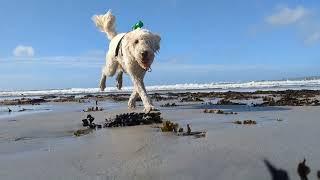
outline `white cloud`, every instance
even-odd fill
[[[295,7],[281,6],[277,5],[275,9],[274,13],[264,18],[265,25],[278,26],[284,26],[295,25],[290,27],[292,28],[292,29],[298,32],[306,45],[310,45],[315,44],[320,42],[320,24],[318,20],[319,18],[315,12],[313,8],[307,8],[303,6],[299,5]],[[256,27],[253,27],[250,32],[252,34],[256,33]]]
[[[310,35],[305,39],[305,43],[310,44],[312,44],[320,41],[320,31],[316,32],[315,32]]]
[[[34,48],[30,46],[18,45],[13,51],[13,55],[16,57],[33,57],[35,53]]]
[[[13,62],[21,64],[23,63],[25,64],[36,63],[34,64],[55,65],[61,65],[61,67],[102,67],[103,64],[105,64],[105,52],[101,50],[92,50],[79,54],[81,55],[73,56],[34,56],[35,54],[33,48],[29,46],[23,46],[24,51],[21,51],[21,46],[16,46],[18,47],[14,49],[13,54],[15,56],[4,57],[0,57],[0,63],[13,63]]]
[[[296,23],[301,20],[309,14],[309,10],[305,8],[302,6],[297,6],[296,8],[292,8],[286,7],[277,8],[277,11],[271,15],[266,17],[265,20],[268,24],[275,25],[287,25]]]

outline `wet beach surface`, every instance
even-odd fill
[[[167,94],[160,96],[168,98],[157,101],[154,96],[155,105],[159,108],[163,118],[180,124],[185,130],[187,123],[191,125],[192,130],[207,130],[206,138],[195,138],[191,136],[181,137],[169,132],[162,132],[151,125],[105,129],[98,130],[83,136],[75,137],[72,132],[82,127],[81,120],[89,113],[95,117],[97,123],[103,123],[105,118],[109,118],[124,112],[128,112],[126,105],[127,101],[122,98],[100,98],[98,105],[105,111],[93,112],[81,112],[88,107],[95,106],[94,99],[86,98],[84,102],[71,101],[67,102],[49,102],[33,105],[40,109],[47,108],[51,110],[21,115],[18,112],[0,117],[0,179],[250,179],[272,179],[263,160],[267,159],[278,168],[284,169],[288,172],[290,179],[299,179],[297,172],[297,164],[306,158],[308,165],[312,168],[308,179],[316,179],[316,172],[320,167],[320,144],[318,140],[320,123],[319,118],[320,108],[314,105],[302,106],[257,106],[253,104],[263,104],[262,98],[241,97],[233,98],[234,95],[227,97],[207,97],[193,95],[175,96]],[[237,112],[237,114],[224,114],[204,113],[203,109],[218,109],[228,112]],[[232,104],[224,105],[216,103],[223,98],[236,102],[240,101],[248,105],[238,105]],[[232,123],[237,120],[250,120],[256,120],[257,125],[240,125]],[[167,107],[160,106],[167,103],[176,103],[177,106]],[[143,110],[139,105],[137,111]],[[298,99],[306,99],[305,95]],[[282,95],[274,99],[281,99]],[[309,99],[317,98],[315,95]]]

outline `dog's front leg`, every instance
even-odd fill
[[[143,80],[144,79],[137,78],[132,79],[134,80],[134,90],[137,91],[141,98],[143,102],[144,108],[144,112],[149,113],[149,112],[154,110],[155,111],[157,110],[153,105],[151,100],[147,94]]]

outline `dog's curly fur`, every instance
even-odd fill
[[[129,99],[128,105],[129,109],[133,109],[136,107],[135,103],[137,98],[140,96],[143,102],[144,106],[144,111],[149,112],[152,110],[156,110],[147,94],[143,80],[147,70],[149,69],[154,59],[155,55],[160,49],[160,41],[161,39],[159,35],[152,33],[148,30],[139,28],[130,32],[117,34],[115,27],[115,16],[113,16],[110,10],[104,15],[96,15],[92,18],[98,28],[107,35],[108,39],[110,39],[109,49],[106,56],[106,64],[103,68],[100,83],[100,88],[103,92],[106,86],[106,81],[107,77],[112,77],[118,71],[117,79],[117,86],[120,90],[122,86],[122,76],[123,72],[127,73],[131,78],[133,82],[134,89]],[[119,41],[121,41],[121,45],[119,51],[121,51],[121,54],[116,55],[116,51]]]

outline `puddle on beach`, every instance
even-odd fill
[[[50,106],[36,105],[35,106],[29,105],[25,105],[23,106],[1,106],[0,109],[0,118],[15,117],[17,116],[31,114],[36,113],[47,112],[51,111],[51,110]],[[12,111],[10,112],[9,113],[9,108]]]

